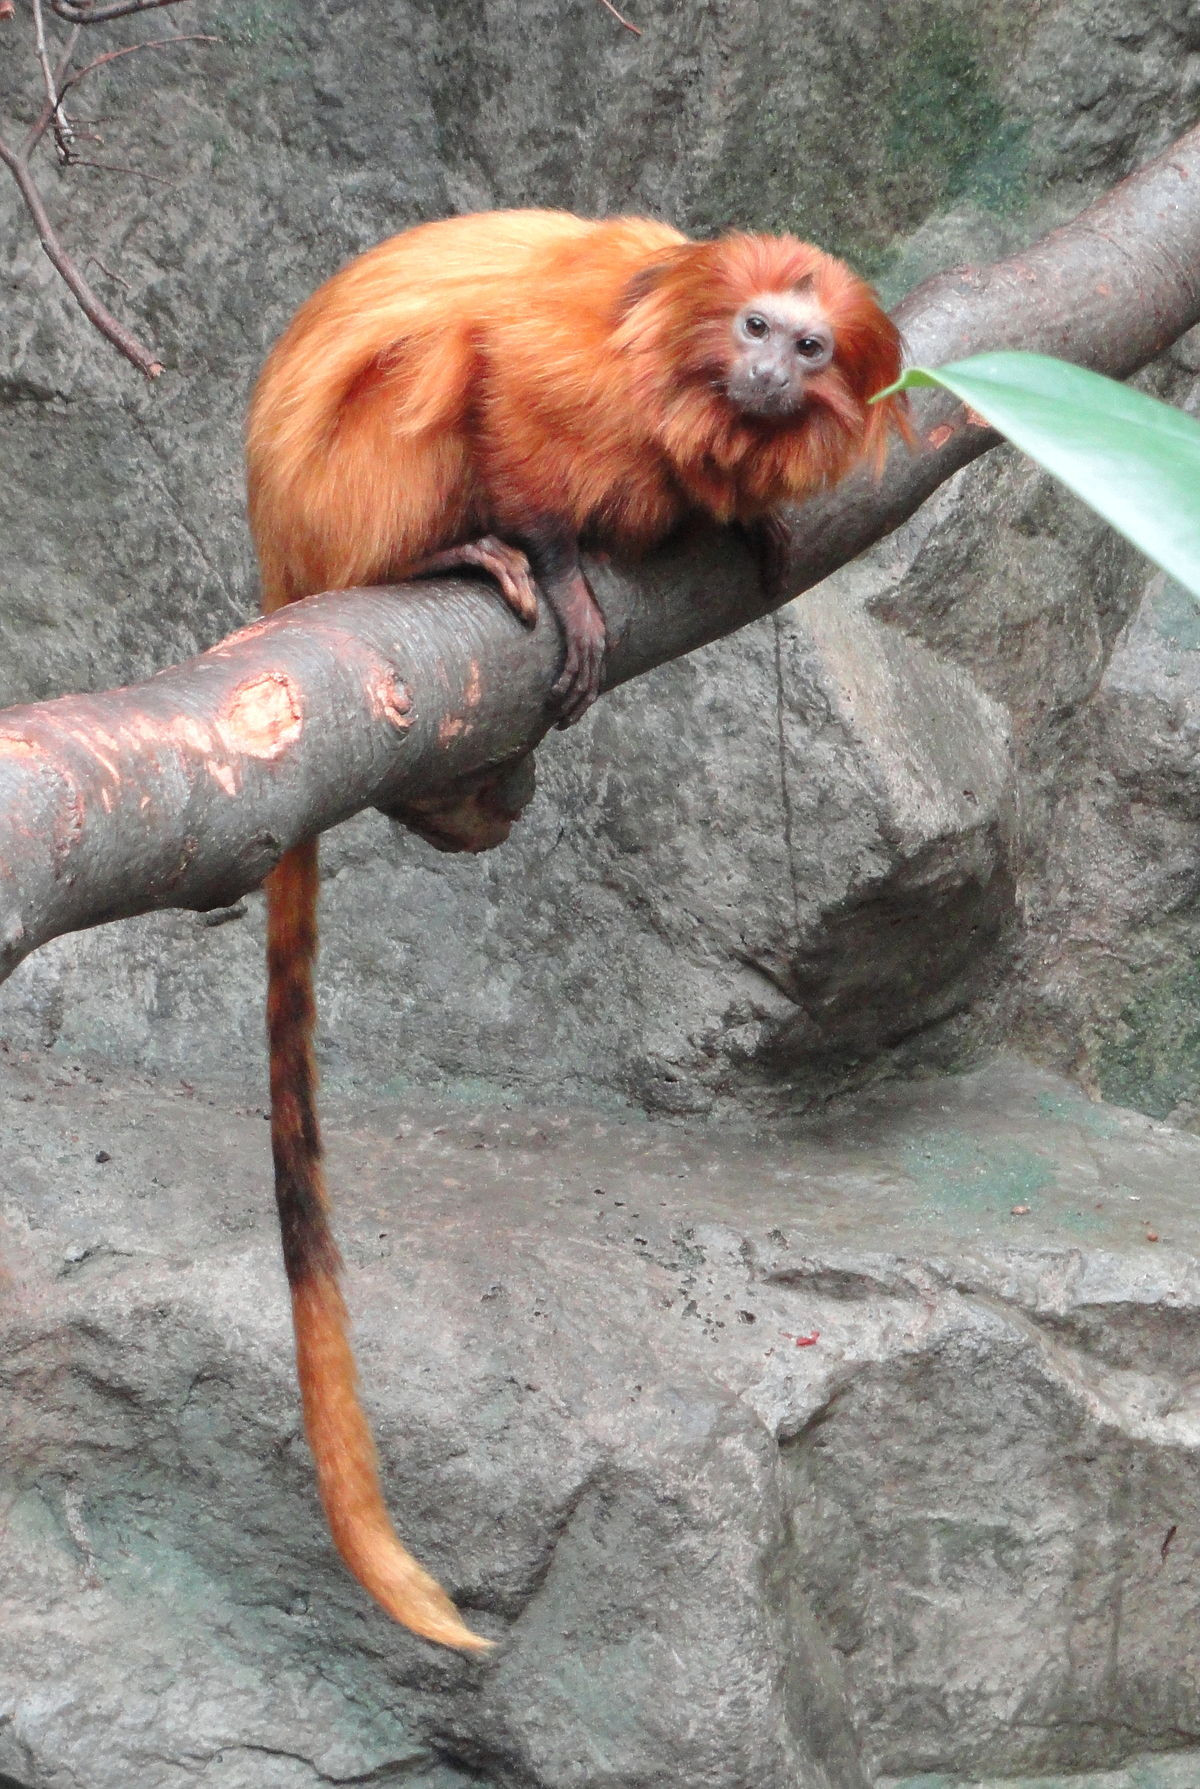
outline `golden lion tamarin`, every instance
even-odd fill
[[[551,211],[513,211],[449,219],[408,230],[354,260],[303,304],[268,358],[252,399],[248,429],[249,507],[267,611],[321,590],[379,583],[469,564],[493,573],[505,600],[523,622],[534,619],[539,588],[561,623],[565,661],[547,699],[562,726],[577,720],[599,693],[606,625],[580,565],[580,542],[644,551],[693,514],[754,525],[779,505],[834,482],[864,458],[880,463],[890,427],[908,432],[902,399],[867,402],[900,373],[900,339],[871,289],[838,260],[795,238],[733,234],[699,243],[646,218],[591,221]],[[306,1427],[332,1535],[350,1570],[392,1616],[426,1638],[467,1649],[486,1646],[395,1537],[382,1496],[371,1437],[361,1408],[320,1164],[313,1049],[317,879],[316,841],[291,848],[267,880],[272,1135],[278,1202]],[[489,837],[442,828],[438,842],[472,849],[502,837],[512,816],[499,813]]]

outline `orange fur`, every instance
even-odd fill
[[[899,337],[869,288],[835,259],[796,239],[734,235],[700,244],[659,223],[633,217],[594,222],[547,210],[460,217],[420,226],[376,247],[337,274],[302,306],[268,358],[253,397],[248,428],[249,504],[267,611],[316,591],[395,580],[429,556],[486,532],[510,540],[549,520],[564,535],[641,551],[693,512],[746,523],[836,480],[862,459],[881,461],[891,427],[908,433],[903,400],[866,401],[899,374]],[[268,879],[268,1013],[276,1183],[306,1425],[332,1535],[349,1568],[390,1613],[418,1633],[451,1646],[484,1647],[392,1533],[357,1387],[321,1170],[313,1050],[317,875],[315,843],[291,849]],[[733,318],[746,303],[770,293],[805,294],[834,333],[834,359],[807,382],[804,408],[784,421],[762,421],[735,408],[721,385],[731,359]],[[581,574],[563,586],[576,606],[592,603]],[[495,840],[486,825],[458,838],[470,848]]]
[[[376,247],[340,272],[305,303],[270,354],[254,396],[249,427],[250,505],[268,608],[318,589],[384,581],[429,552],[490,528],[502,535],[543,514],[562,517],[583,537],[642,550],[667,534],[694,507],[722,521],[755,519],[775,504],[836,481],[860,458],[878,456],[891,426],[904,428],[902,399],[867,408],[866,400],[899,373],[899,338],[870,289],[840,262],[796,238],[735,235],[694,244],[666,225],[634,218],[588,222],[563,213],[528,211],[467,216],[419,226]],[[790,427],[767,426],[736,414],[712,382],[722,365],[729,319],[754,293],[798,287],[812,290],[835,329],[835,363],[814,381],[813,404]]]

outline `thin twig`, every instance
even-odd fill
[[[70,33],[53,78],[54,93],[60,98],[66,88],[65,81],[79,36],[79,28],[75,26]],[[21,155],[26,161],[44,134],[54,115],[53,107],[49,99],[27,135],[20,151]]]
[[[77,134],[63,107],[64,96],[90,74],[124,56],[146,49],[165,48],[188,42],[214,43],[221,40],[209,35],[195,33],[145,41],[106,52],[77,70],[70,67],[82,25],[174,3],[178,0],[147,0],[96,7],[79,0],[47,0],[54,13],[71,21],[72,29],[56,70],[50,67],[42,0],[31,0],[35,26],[36,49],[46,95],[43,107],[18,151],[0,140],[0,163],[10,170],[34,222],[45,253],[91,323],[147,378],[156,379],[163,370],[162,363],[107,309],[59,239],[31,169],[30,157],[52,125],[60,159],[67,165],[126,175],[169,187],[175,183],[137,167],[93,161],[77,154]],[[94,263],[128,290],[127,283],[93,255],[86,264]]]
[[[147,378],[155,379],[163,372],[163,366],[102,303],[62,245],[45,209],[44,202],[25,158],[0,141],[0,160],[11,172],[33,220],[45,253],[66,284],[89,321]]]
[[[114,0],[109,4],[92,4],[90,0],[49,0],[52,11],[61,18],[75,25],[91,25],[165,6],[178,4],[181,0]]]
[[[110,268],[106,264],[99,256],[93,253],[88,256],[86,265],[95,265],[108,277],[122,286],[125,291],[129,292],[131,288],[127,280]]]
[[[169,47],[188,42],[217,43],[221,41],[218,37],[208,34],[181,34],[167,39],[147,40],[113,50],[100,55],[62,80],[59,89],[60,96],[79,84],[85,77],[101,67],[125,56],[151,49]]]
[[[55,141],[60,159],[64,162],[70,161],[73,134],[70,123],[62,107],[62,93],[51,65],[46,40],[42,0],[32,0],[36,54],[42,71],[47,103],[53,123]]]
[[[163,187],[176,188],[178,183],[163,177],[152,174],[132,166],[116,164],[108,164],[72,155],[71,167],[88,169],[132,176]]]
[[[611,0],[600,0],[600,2],[619,24],[638,38],[642,35],[642,29],[624,17],[617,9]],[[55,0],[51,0],[52,5]],[[59,10],[56,5],[55,10]]]

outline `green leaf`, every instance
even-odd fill
[[[1056,359],[1027,352],[993,352],[934,369],[910,368],[891,390],[933,385],[947,388],[1054,475],[1195,596],[1200,596],[1200,423],[1182,411],[1096,373]]]

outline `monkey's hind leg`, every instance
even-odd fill
[[[495,578],[508,605],[522,622],[531,627],[537,620],[538,594],[528,557],[524,552],[493,535],[484,535],[475,540],[461,543],[426,556],[407,568],[406,575],[419,576],[455,570],[465,566],[475,566],[488,572]]]

